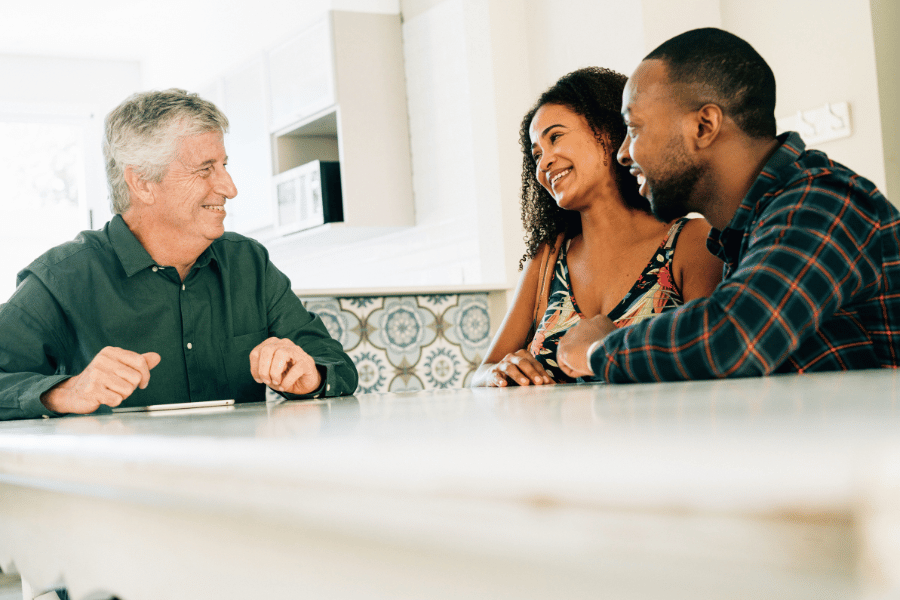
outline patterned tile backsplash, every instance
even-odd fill
[[[436,295],[352,297],[304,299],[304,305],[322,319],[332,337],[339,340],[356,365],[359,372],[359,386],[356,393],[408,391],[466,386],[483,358],[490,341],[490,324],[487,293]]]

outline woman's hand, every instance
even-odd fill
[[[490,387],[505,387],[511,382],[522,386],[551,384],[556,383],[551,376],[528,350],[521,349],[513,353],[507,354],[501,361],[491,366],[484,379],[486,385]]]

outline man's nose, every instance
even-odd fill
[[[230,175],[227,170],[223,168],[217,182],[216,192],[221,194],[228,199],[234,198],[237,194],[237,189]]]
[[[632,162],[628,149],[630,138],[627,134],[616,154],[618,162],[624,166],[629,166]]]

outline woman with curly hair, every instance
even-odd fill
[[[722,278],[722,263],[705,248],[710,225],[703,219],[683,218],[664,224],[651,215],[649,202],[640,195],[637,181],[615,158],[626,134],[619,108],[627,77],[605,68],[591,67],[569,73],[545,92],[523,119],[519,137],[523,153],[522,188],[522,217],[525,230],[526,252],[519,266],[524,269],[510,309],[473,379],[473,386],[535,385],[573,382],[556,364],[556,348],[561,335],[580,320],[604,313],[621,327],[675,308],[693,299],[708,296]]]

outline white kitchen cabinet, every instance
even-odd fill
[[[271,114],[271,126],[273,130],[291,125],[335,104],[332,37],[330,16],[326,14],[317,22],[295,36],[272,49],[267,54],[271,78],[269,83]]]
[[[401,227],[414,225],[414,209],[400,15],[392,15],[331,11],[322,20],[271,51],[268,57],[272,122],[274,132],[275,172],[280,173],[312,160],[339,161],[344,207],[344,225],[354,227]]]
[[[408,123],[400,15],[330,11],[301,31],[218,79],[210,89],[216,89],[231,125],[226,141],[230,170],[240,193],[229,205],[229,228],[281,245],[273,177],[312,160],[340,161],[344,221],[331,227],[387,230],[415,225]]]

